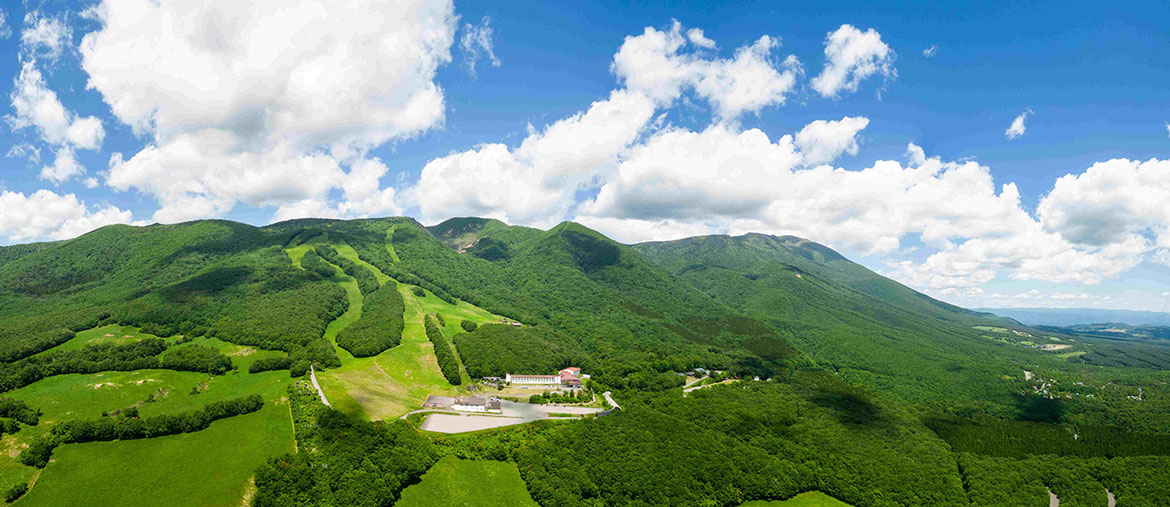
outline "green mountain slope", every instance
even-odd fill
[[[749,234],[740,237],[708,236],[665,242],[642,243],[632,247],[720,302],[772,326],[820,365],[838,372],[845,379],[913,401],[976,400],[996,405],[1007,413],[1014,404],[1020,367],[1013,364],[1018,359],[1044,359],[1029,350],[1008,348],[985,339],[975,326],[1008,325],[1004,320],[956,307],[923,295],[848,260],[827,247],[799,238]]]

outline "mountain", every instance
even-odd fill
[[[1010,406],[1012,402],[1010,382],[1003,379],[1017,372],[1011,362],[1030,351],[1005,348],[984,338],[976,326],[1023,327],[992,315],[970,311],[931,298],[852,262],[825,246],[801,238],[749,234],[735,237],[719,235],[634,245],[635,249],[729,307],[770,324],[822,366],[838,372],[843,378],[918,401],[945,399],[980,399]]]
[[[1136,326],[1150,325],[1155,326],[1170,326],[1170,313],[1162,312],[1122,310],[1082,308],[985,308],[978,311],[991,313],[1016,320],[1027,325],[1070,326],[1091,324],[1120,323]]]
[[[543,230],[469,216],[426,226],[407,216],[353,220],[298,219],[260,227],[218,220],[141,227],[111,226],[65,241],[0,247],[0,435],[10,452],[0,455],[0,486],[24,505],[60,505],[83,496],[92,504],[150,503],[165,492],[178,504],[239,505],[246,496],[257,505],[394,505],[405,488],[438,473],[442,457],[501,462],[511,477],[458,477],[489,492],[507,482],[511,493],[547,505],[738,505],[755,500],[783,500],[814,489],[857,507],[921,505],[1039,505],[1053,492],[1069,505],[1096,505],[1107,489],[1132,505],[1159,505],[1170,468],[1170,348],[1155,340],[1121,340],[1086,331],[1027,327],[1014,320],[941,302],[858,265],[822,244],[786,235],[707,236],[627,246],[571,221]],[[522,413],[545,410],[557,419],[450,435],[433,431],[434,413],[416,413],[430,396],[455,397],[473,393],[513,398]],[[588,373],[587,393],[532,398],[530,388],[478,380],[518,372],[551,373],[573,365]],[[570,407],[533,407],[532,400],[587,404],[597,415],[574,419]]]

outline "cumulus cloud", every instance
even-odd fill
[[[710,48],[705,38],[700,39],[693,34],[684,37],[681,23],[675,22],[668,31],[647,27],[641,35],[627,37],[614,58],[612,69],[624,86],[654,99],[661,105],[668,105],[688,89],[711,104],[717,115],[723,120],[732,120],[744,113],[760,111],[764,107],[783,104],[795,85],[802,70],[799,62],[793,55],[776,62],[771,52],[780,45],[779,39],[765,35],[752,43],[738,48],[731,59],[713,58],[694,52],[693,47]]]
[[[152,140],[140,153],[112,158],[107,181],[117,189],[144,191],[160,204],[155,220],[170,221],[226,214],[236,203],[279,208],[328,202],[330,190],[338,188],[371,149],[391,141],[409,138],[442,124],[445,109],[442,88],[434,81],[437,68],[450,62],[456,19],[451,1],[415,0],[388,9],[373,0],[360,0],[341,9],[324,0],[300,2],[294,5],[277,0],[254,2],[219,1],[192,3],[106,0],[91,11],[101,28],[84,36],[80,48],[83,69],[89,74],[89,87],[100,92],[116,118]],[[333,209],[370,209],[377,206],[332,204]]]
[[[412,192],[424,220],[434,220],[455,215],[489,216],[520,224],[548,225],[564,217],[573,203],[574,193],[589,183],[609,177],[616,170],[619,154],[636,139],[645,125],[652,120],[655,109],[654,101],[639,92],[617,89],[605,100],[596,102],[587,110],[549,125],[543,131],[532,131],[516,149],[500,144],[486,144],[469,151],[450,155],[428,162],[423,169],[418,183]]]
[[[72,148],[66,146],[62,146],[57,150],[53,164],[48,166],[43,167],[40,173],[40,178],[46,180],[59,184],[85,173],[84,168],[76,160]]]
[[[795,143],[803,155],[804,164],[815,165],[831,162],[845,153],[855,155],[858,150],[857,134],[869,124],[869,119],[864,117],[846,117],[840,120],[833,121],[817,120],[807,125],[795,135]]]
[[[1025,121],[1032,112],[1030,109],[1024,111],[1014,119],[1009,127],[1005,130],[1004,134],[1007,139],[1012,140],[1019,138],[1026,133],[1026,128]]]
[[[432,160],[423,169],[417,184],[407,192],[409,201],[416,204],[424,220],[437,220],[456,215],[488,216],[526,225],[550,225],[570,216],[578,192],[592,190],[612,179],[625,155],[646,133],[661,130],[654,113],[668,107],[686,91],[712,104],[718,123],[731,123],[740,114],[783,103],[795,82],[799,63],[791,58],[779,63],[772,60],[771,52],[779,43],[768,35],[736,50],[732,59],[696,53],[693,46],[710,47],[697,32],[685,31],[677,21],[667,31],[648,27],[640,35],[627,37],[615,56],[612,68],[623,88],[615,89],[607,99],[596,101],[586,110],[548,125],[542,130],[533,129],[517,148],[495,142]]]
[[[687,36],[689,41],[696,46],[701,48],[712,49],[716,47],[716,43],[712,40],[706,37],[703,30],[698,28],[692,28],[687,31]]]
[[[10,127],[16,130],[28,128],[35,129],[45,142],[56,147],[58,154],[53,165],[42,168],[41,177],[58,184],[85,173],[85,169],[77,163],[73,153],[75,149],[99,150],[105,135],[101,120],[92,116],[80,117],[63,105],[54,91],[49,88],[37,65],[37,60],[29,58],[22,62],[20,72],[14,81],[10,99],[15,114],[7,118]],[[39,161],[39,149],[35,153]],[[21,148],[21,153],[29,151]]]
[[[926,58],[932,58],[936,54],[938,49],[937,45],[932,45],[922,51],[922,55]]]
[[[844,24],[826,37],[824,50],[826,61],[823,71],[811,80],[811,87],[825,97],[837,97],[842,91],[849,92],[856,91],[861,81],[876,74],[881,75],[888,79],[896,78],[896,70],[893,65],[894,53],[882,40],[880,34],[871,28],[863,32],[849,24]]]
[[[479,59],[485,56],[492,67],[499,67],[501,63],[494,53],[492,40],[493,30],[490,25],[490,17],[484,16],[479,25],[473,25],[469,23],[464,24],[460,45],[464,53],[464,62],[470,75],[476,76],[476,65]]]
[[[0,236],[7,237],[9,241],[18,242],[42,239],[64,239],[74,237],[104,225],[119,223],[130,223],[131,213],[109,205],[87,206],[73,194],[59,194],[46,190],[40,190],[34,193],[26,195],[20,192],[0,191],[0,209],[6,210],[0,216]]]
[[[1092,247],[1104,247],[1126,242],[1134,235],[1148,235],[1154,238],[1159,248],[1170,248],[1170,160],[1151,159],[1144,162],[1124,159],[1115,159],[1096,163],[1080,174],[1069,174],[1058,179],[1049,193],[1041,199],[1037,212],[1046,230],[1057,233],[1071,242]]]
[[[45,16],[38,11],[31,11],[25,17],[24,22],[25,26],[21,33],[21,46],[24,53],[35,58],[41,58],[51,61],[59,57],[63,51],[72,45],[72,36],[67,23],[63,15],[53,17]]]

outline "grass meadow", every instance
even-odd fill
[[[515,463],[493,461],[461,460],[448,455],[434,465],[422,478],[421,482],[404,490],[395,507],[426,507],[438,505],[446,505],[472,507],[494,507],[537,506],[530,495]]]
[[[213,422],[209,428],[196,432],[148,439],[63,445],[54,452],[55,461],[45,468],[30,491],[19,503],[20,507],[81,505],[92,506],[153,505],[238,506],[249,490],[253,471],[270,457],[292,451],[294,446],[287,401],[266,399],[266,406],[257,412]]]

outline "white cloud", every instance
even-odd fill
[[[802,71],[798,60],[793,55],[778,63],[773,61],[771,51],[779,45],[779,40],[766,35],[751,44],[738,48],[732,59],[710,58],[688,50],[688,39],[683,36],[681,23],[675,22],[667,32],[647,26],[641,35],[627,37],[614,58],[612,69],[620,82],[628,89],[638,91],[656,100],[661,105],[667,105],[679,98],[685,89],[690,89],[711,104],[720,118],[731,121],[745,112],[757,112],[767,106],[784,104],[787,95],[794,89],[797,77]],[[701,44],[691,43],[701,48],[706,48],[706,41]]]
[[[1167,132],[1169,137],[1170,135],[1170,123],[1167,123],[1166,126]]]
[[[51,61],[59,57],[65,49],[70,47],[72,43],[72,35],[64,16],[46,17],[38,11],[32,11],[25,16],[24,23],[25,27],[21,33],[22,52],[34,58],[42,58]]]
[[[9,122],[13,129],[36,127],[46,141],[53,144],[60,144],[66,141],[66,133],[70,125],[70,115],[53,91],[48,88],[35,60],[22,61],[21,70],[15,80],[10,98],[15,115],[8,118]]]
[[[805,165],[816,165],[830,162],[836,159],[844,153],[855,155],[858,150],[857,134],[869,124],[869,119],[864,117],[847,117],[834,121],[817,120],[807,125],[795,135],[795,144],[802,153]]]
[[[463,33],[460,44],[464,52],[464,62],[470,75],[476,76],[476,63],[485,54],[490,64],[494,67],[499,67],[501,63],[494,53],[492,40],[493,30],[490,26],[490,17],[484,16],[480,25],[464,24]]]
[[[712,40],[706,37],[703,30],[698,28],[692,28],[687,31],[687,36],[689,41],[696,46],[708,49],[712,49],[716,47],[716,43]]]
[[[28,195],[18,192],[0,191],[0,209],[6,210],[0,216],[0,236],[7,237],[9,241],[20,242],[43,239],[64,239],[74,237],[104,225],[119,223],[130,223],[132,213],[107,205],[88,207],[73,194],[59,194],[46,190],[40,190]]]
[[[1151,235],[1161,249],[1170,247],[1170,160],[1151,159],[1142,163],[1120,158],[1094,164],[1081,174],[1069,174],[1058,179],[1049,193],[1041,199],[1037,212],[1046,230],[1057,233],[1071,242],[1092,247],[1101,247],[1126,242],[1133,235]]]
[[[1007,139],[1013,140],[1018,138],[1026,133],[1025,119],[1033,112],[1029,109],[1024,111],[1014,119],[1009,127],[1005,130],[1004,134]]]
[[[811,87],[825,97],[836,97],[843,91],[852,92],[856,91],[861,81],[875,74],[879,74],[888,79],[896,78],[896,71],[893,65],[894,53],[881,39],[880,34],[871,28],[863,32],[849,24],[844,24],[837,30],[828,34],[825,43],[826,62],[823,71],[811,81]]]
[[[450,155],[427,162],[412,193],[424,220],[434,220],[456,215],[488,216],[503,219],[509,223],[549,225],[564,217],[573,203],[573,193],[590,183],[607,178],[616,170],[618,154],[634,141],[653,117],[655,107],[651,99],[637,92],[617,89],[606,100],[595,102],[588,110],[558,121],[540,131],[532,131],[516,149],[510,149],[502,144],[487,144],[470,151]]]
[[[937,53],[938,47],[937,45],[932,45],[922,51],[922,55],[926,58],[932,58]]]
[[[8,25],[7,19],[7,15],[3,9],[0,9],[0,39],[6,39],[11,36],[11,29]]]
[[[920,166],[926,162],[925,150],[921,147],[911,142],[909,142],[905,154],[909,165],[914,166]]]
[[[99,149],[104,139],[105,133],[104,129],[100,120],[92,116],[75,118],[70,124],[65,133],[66,139],[73,145],[79,148],[93,150]]]
[[[94,116],[80,117],[65,108],[54,91],[49,89],[35,59],[25,59],[21,65],[21,71],[15,79],[10,99],[15,115],[6,118],[13,129],[35,128],[45,142],[56,147],[57,155],[54,165],[43,167],[41,177],[59,184],[84,173],[84,168],[77,163],[73,153],[74,148],[96,150],[101,147],[105,134],[101,121]],[[39,161],[39,150],[33,151],[15,147],[9,153],[10,157],[16,152],[34,154]]]
[[[161,206],[154,218],[161,221],[224,215],[239,201],[252,206],[284,207],[307,201],[326,202],[330,190],[338,187],[369,150],[387,142],[409,138],[442,124],[445,108],[442,90],[435,81],[436,70],[450,61],[456,20],[451,2],[419,0],[388,8],[373,0],[360,0],[341,9],[324,0],[289,3],[278,0],[180,3],[139,0],[106,0],[92,11],[102,28],[84,36],[81,44],[82,66],[89,75],[89,86],[101,93],[117,118],[141,134],[152,136],[152,142],[128,160],[113,158],[107,182],[119,189],[136,189],[154,197]]]
[[[85,169],[76,161],[74,154],[73,149],[68,146],[62,146],[57,151],[53,164],[49,166],[44,166],[40,173],[40,178],[46,180],[59,184],[85,173]]]

